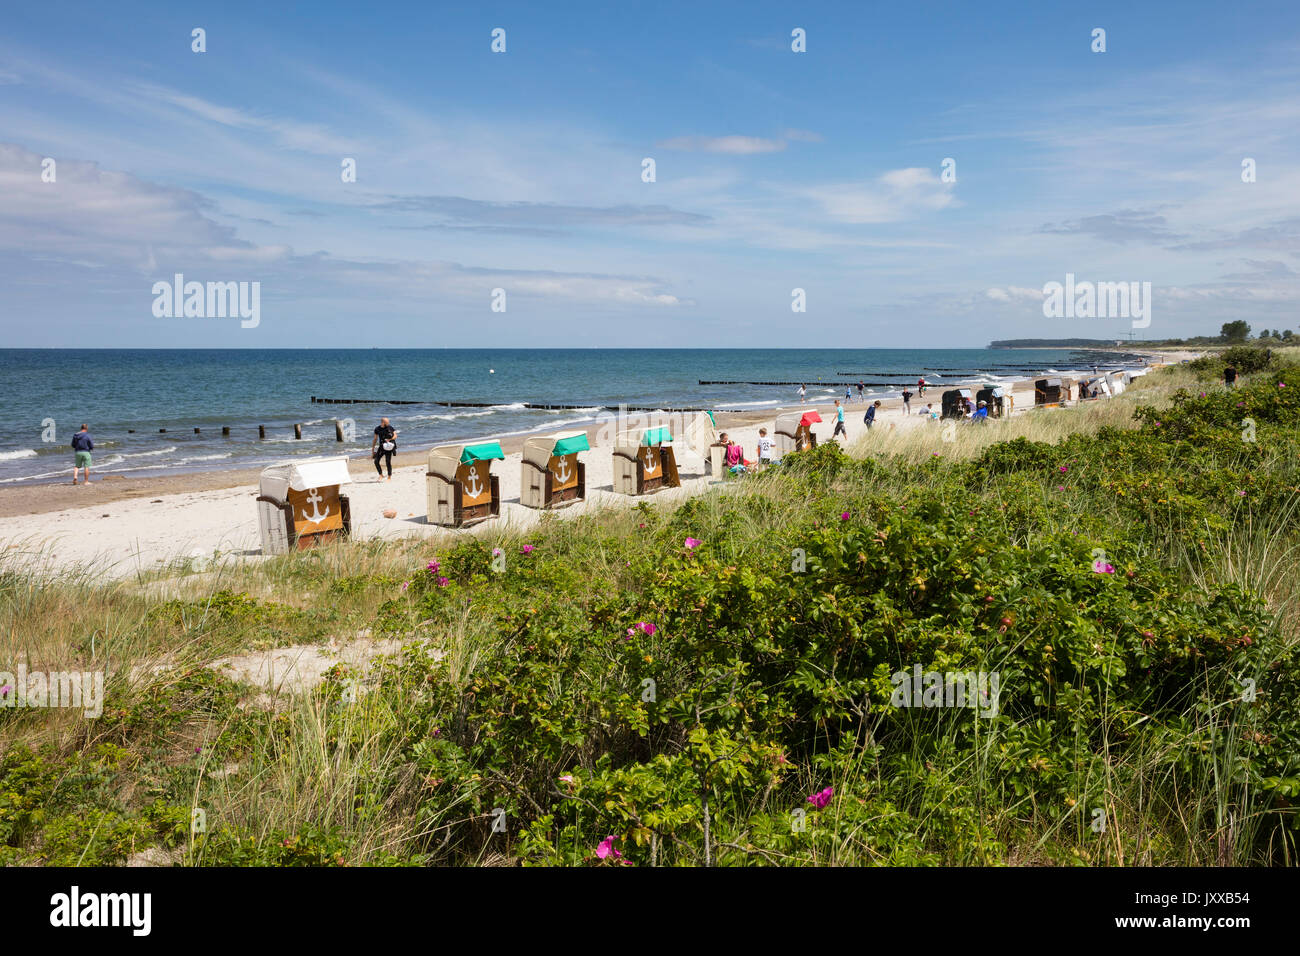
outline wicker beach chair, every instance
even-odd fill
[[[259,493],[256,500],[263,554],[283,554],[296,549],[311,547],[352,531],[349,498],[339,490],[341,486],[352,482],[345,456],[304,459],[266,467],[259,476]]]
[[[634,496],[654,493],[668,487],[679,487],[680,483],[670,430],[662,425],[618,434],[613,452],[613,488],[615,492]]]
[[[426,477],[427,507],[426,522],[449,527],[462,527],[500,515],[499,478],[490,473],[491,461],[505,458],[497,441],[471,445],[450,445],[432,449],[428,454]]]
[[[817,445],[817,438],[811,427],[814,423],[822,423],[822,418],[817,411],[794,411],[778,415],[774,427],[775,439],[782,454],[811,449]]]
[[[590,449],[586,431],[574,431],[530,438],[525,441],[522,452],[520,502],[527,507],[542,509],[565,506],[585,499],[586,485],[586,466],[578,460],[578,453]]]

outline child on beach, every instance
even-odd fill
[[[759,465],[770,465],[773,461],[773,450],[775,446],[775,442],[767,436],[767,428],[761,427],[758,434],[757,457]]]
[[[904,414],[910,414],[910,400],[913,394],[909,389],[905,388],[902,392],[902,398]]]
[[[847,431],[845,425],[844,407],[839,400],[835,400],[836,420],[836,424],[833,432],[832,439],[843,433],[847,441]]]
[[[877,399],[872,405],[868,407],[867,411],[864,417],[864,422],[870,431],[874,423],[877,409],[881,406],[881,402]]]
[[[719,438],[726,444],[725,461],[725,466],[731,474],[737,476],[745,474],[747,462],[743,459],[743,447],[731,439],[727,434],[723,433]]]
[[[73,485],[78,484],[77,475],[79,469],[84,469],[85,483],[90,483],[89,473],[92,462],[92,451],[95,445],[88,432],[88,425],[83,423],[80,430],[72,438],[71,446],[75,452],[73,478]]]
[[[799,387],[798,392],[801,404],[805,403],[806,387],[802,383]]]

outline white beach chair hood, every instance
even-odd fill
[[[300,491],[334,485],[348,484],[352,481],[345,456],[335,456],[307,459],[268,467],[261,472],[259,486],[260,494],[285,501],[289,489]]]

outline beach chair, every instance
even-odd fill
[[[778,415],[774,428],[775,439],[783,455],[793,452],[806,450],[816,447],[817,438],[811,427],[813,423],[822,423],[822,418],[817,411],[794,411]]]
[[[263,470],[259,479],[259,493],[256,499],[263,555],[284,554],[292,550],[308,548],[337,536],[350,534],[352,529],[349,498],[340,491],[341,486],[352,482],[345,456],[306,459],[270,466]]]
[[[586,466],[578,460],[578,452],[590,450],[586,431],[572,431],[530,438],[523,443],[521,470],[520,503],[528,507],[543,509],[569,505],[585,499],[586,483]]]
[[[1002,386],[985,386],[976,393],[975,401],[977,405],[979,401],[984,401],[989,411],[989,417],[1002,417],[1010,413],[1009,401],[1010,397]]]
[[[672,445],[673,437],[669,429],[663,426],[655,426],[618,434],[613,452],[613,491],[634,496],[654,493],[668,487],[680,487],[680,478]]]
[[[965,401],[970,400],[974,405],[976,401],[973,391],[968,388],[946,390],[941,397],[941,419],[956,418],[960,419],[965,417]]]
[[[1090,379],[1079,381],[1078,390],[1079,401],[1090,400],[1096,400],[1111,397],[1111,391],[1106,376],[1097,376]]]
[[[690,418],[686,420],[683,426],[682,443],[684,449],[699,457],[703,463],[703,473],[708,474],[717,474],[714,464],[715,449],[719,447],[716,421],[712,411],[698,411]]]
[[[1109,386],[1111,396],[1117,396],[1123,393],[1127,387],[1128,379],[1127,373],[1121,370],[1117,370],[1107,374],[1106,381]]]
[[[491,461],[505,458],[500,444],[494,441],[470,445],[450,445],[432,449],[428,454],[426,478],[427,506],[426,522],[448,527],[462,527],[500,515],[499,478],[490,473]]]
[[[1058,377],[1039,379],[1035,383],[1035,407],[1052,407],[1060,405],[1062,401],[1062,379]]]

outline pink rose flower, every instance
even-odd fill
[[[846,521],[850,519],[850,512],[847,511],[840,514],[840,516],[842,521]]]
[[[815,808],[819,810],[824,809],[829,803],[834,794],[834,787],[830,786],[819,792],[811,795],[807,798],[808,802],[814,804]]]
[[[685,546],[688,550],[693,550],[699,547],[703,542],[699,540],[691,537],[687,537],[684,542]]]
[[[527,544],[521,547],[521,553],[528,554],[532,552],[536,547],[530,544]]]
[[[623,864],[631,862],[623,859],[621,852],[613,847],[613,842],[615,838],[612,836],[607,836],[598,846],[596,850],[597,856],[601,859],[611,858],[617,860]]]
[[[1093,571],[1097,573],[1111,574],[1114,573],[1115,569],[1111,564],[1098,560],[1093,565]]]

